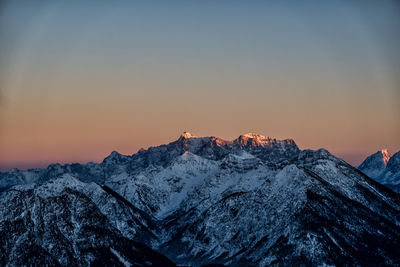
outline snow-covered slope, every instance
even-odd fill
[[[373,154],[365,159],[363,163],[358,167],[361,171],[378,182],[390,188],[396,192],[400,193],[400,151],[391,156],[388,151],[384,149]]]
[[[40,185],[29,185],[17,186],[2,193],[0,199],[0,266],[87,266],[91,265],[126,266],[148,266],[152,265],[175,266],[170,260],[138,241],[146,243],[154,237],[154,227],[148,215],[143,213],[114,192],[110,194],[110,189],[93,183],[84,183],[69,175],[64,175],[58,179],[52,180]]]
[[[133,242],[137,242],[153,253],[159,252],[181,265],[222,264],[236,266],[295,265],[400,265],[400,200],[399,195],[380,185],[358,170],[323,149],[300,151],[293,140],[278,140],[255,134],[245,134],[230,142],[216,137],[196,137],[189,133],[183,133],[177,140],[169,144],[142,150],[131,156],[124,156],[114,152],[101,163],[53,165],[44,170],[14,171],[0,174],[0,181],[4,190],[0,196],[0,230],[4,236],[0,245],[3,249],[1,263],[20,264],[17,257],[21,247],[34,254],[37,248],[43,256],[36,262],[49,263],[86,265],[106,255],[112,258],[111,266],[114,262],[134,264],[135,254],[129,257]],[[9,228],[19,222],[22,230]],[[27,235],[35,241],[27,244]],[[68,255],[60,254],[63,249]],[[144,261],[139,264],[150,265]],[[16,255],[9,258],[5,255]]]

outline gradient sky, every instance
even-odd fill
[[[364,157],[382,148],[387,148],[393,153],[400,149],[400,3],[395,1],[131,1],[2,1],[0,6],[0,169],[41,167],[53,162],[77,162],[100,161],[113,150],[126,154],[132,154],[142,147],[154,146],[176,140],[182,131],[189,131],[200,136],[218,136],[225,139],[232,139],[246,132],[253,132],[278,138],[293,138],[301,149],[323,147],[353,164],[359,164]]]

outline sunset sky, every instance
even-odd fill
[[[364,157],[386,147],[393,153],[400,149],[400,3],[395,1],[148,1],[40,1],[2,1],[0,5],[0,169],[42,167],[54,162],[77,162],[100,161],[113,150],[126,154],[132,154],[142,147],[154,146],[176,140],[184,130],[200,136],[216,136],[226,139],[233,139],[244,133],[253,132],[281,139],[293,138],[301,149],[323,147],[352,164],[359,164]]]

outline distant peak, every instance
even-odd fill
[[[104,160],[104,161],[109,160],[111,160],[119,158],[121,155],[121,154],[114,150],[114,151],[111,152],[110,155],[107,156]]]
[[[180,137],[181,138],[185,138],[186,139],[191,138],[195,138],[196,136],[191,134],[190,132],[185,132],[187,131],[183,132]]]
[[[369,170],[370,169],[383,169],[388,165],[390,158],[391,160],[391,156],[387,149],[382,149],[367,157],[358,168],[364,172]],[[370,175],[373,176],[375,175]]]
[[[120,155],[120,153],[114,150],[115,151],[110,152],[112,153],[109,155],[114,157]]]
[[[123,155],[118,152],[114,150],[114,151],[110,152],[112,153],[104,159],[103,162],[114,162],[123,160],[129,158],[129,156]]]
[[[383,149],[379,151],[382,155],[382,158],[385,165],[387,165],[388,161],[390,160],[391,156],[388,150],[387,149]]]
[[[267,146],[275,144],[277,144],[295,146],[295,142],[291,139],[279,140],[266,136],[254,133],[249,133],[241,135],[233,142],[243,145],[262,146]]]
[[[272,138],[258,134],[254,133],[248,133],[246,134],[240,135],[238,139],[236,139],[242,142],[244,141],[246,142],[250,140],[251,138],[252,142],[260,144],[266,143],[270,143],[272,140]]]
[[[270,139],[270,137],[264,136],[259,134],[253,133],[249,133],[241,135],[241,137],[249,138],[258,139]]]

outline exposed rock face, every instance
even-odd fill
[[[101,163],[61,165],[52,165],[43,170],[15,171],[0,174],[3,191],[0,196],[1,265],[10,264],[88,265],[101,261],[108,265],[151,264],[173,264],[168,258],[182,265],[222,264],[235,266],[296,265],[400,265],[400,196],[379,184],[345,162],[335,157],[325,150],[299,150],[293,140],[278,140],[254,134],[246,134],[232,141],[226,141],[216,137],[197,137],[185,132],[178,140],[169,144],[142,150],[131,156],[124,156],[114,152]]]
[[[373,154],[365,159],[363,163],[358,167],[361,171],[378,182],[390,188],[396,192],[400,193],[400,151],[392,156],[389,153],[386,149],[384,149]]]

